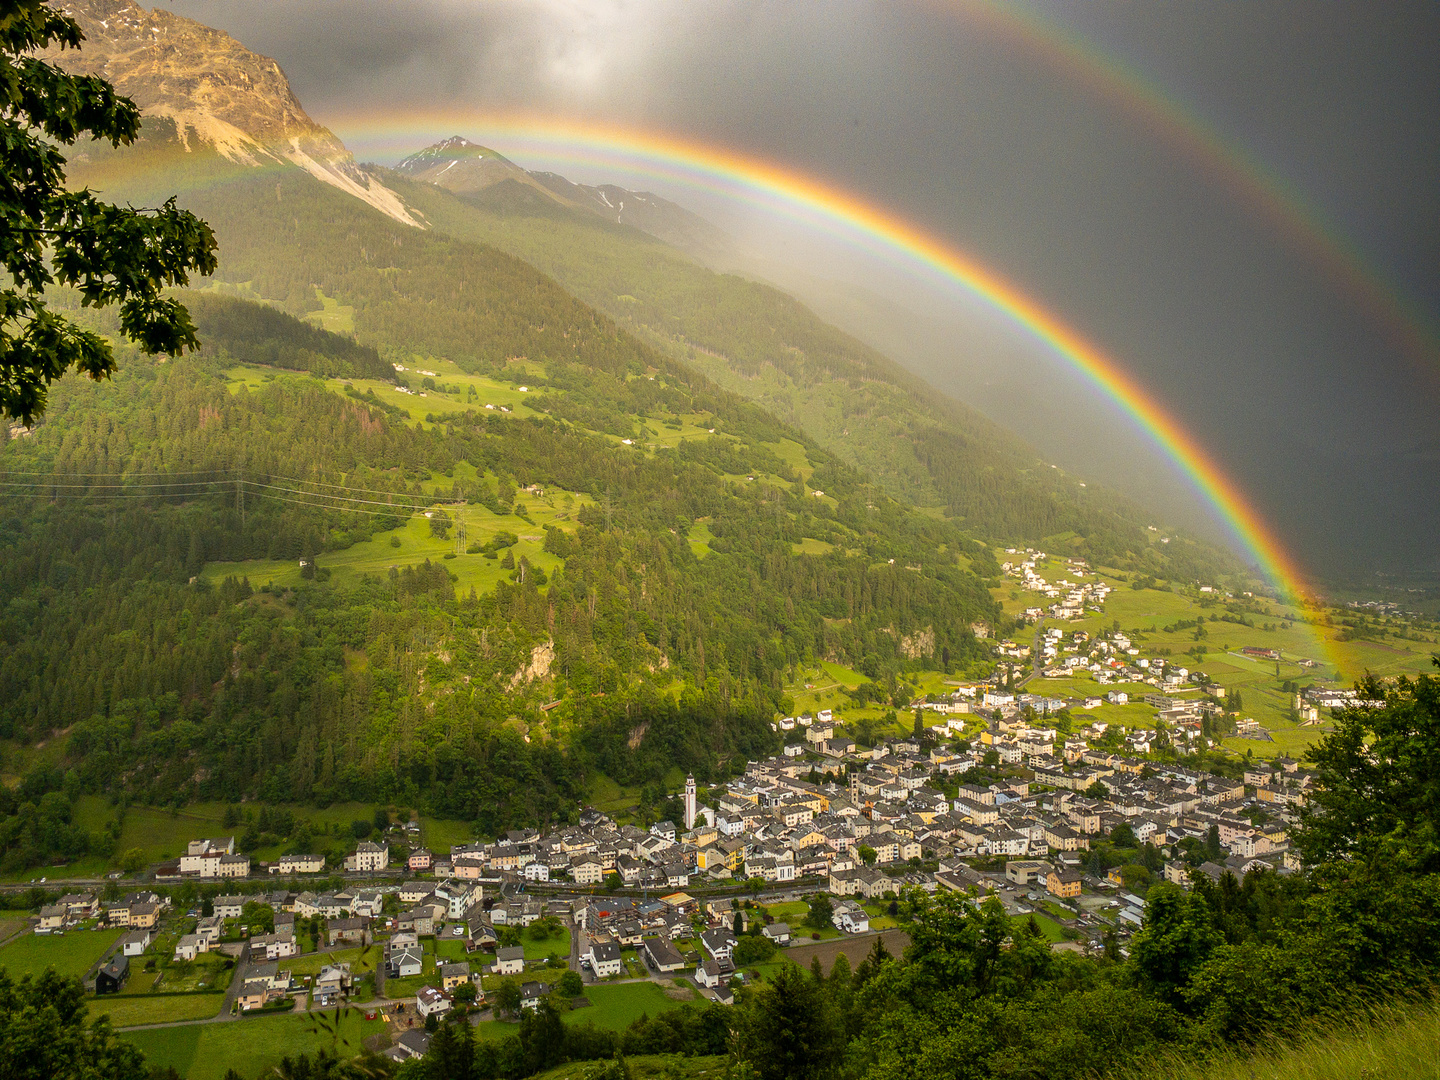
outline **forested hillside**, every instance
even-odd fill
[[[946,397],[881,354],[818,318],[802,304],[772,286],[711,270],[639,230],[597,221],[528,199],[507,198],[495,189],[461,196],[389,173],[386,180],[426,214],[437,229],[497,246],[546,271],[567,288],[661,350],[701,370],[720,384],[799,426],[841,459],[862,467],[900,499],[940,508],[977,535],[1004,542],[1047,543],[1110,565],[1140,567],[1166,577],[1215,577],[1238,568],[1225,552],[1180,540],[1160,550],[1145,537],[1153,518],[1126,500],[1050,468],[1008,432],[954,400]]]
[[[519,198],[505,199],[498,184],[469,199],[389,172],[385,182],[427,217],[429,231],[409,229],[295,170],[238,169],[212,154],[178,151],[168,121],[150,118],[142,143],[119,154],[93,150],[71,168],[76,179],[126,199],[157,199],[170,190],[214,227],[221,244],[220,281],[239,284],[297,315],[321,309],[323,294],[354,310],[353,332],[387,359],[416,354],[448,357],[471,372],[487,369],[509,357],[556,358],[585,347],[562,304],[546,322],[502,326],[505,296],[532,288],[546,275],[649,345],[803,430],[837,458],[865,470],[895,498],[940,509],[973,535],[997,542],[1041,543],[1110,565],[1139,568],[1162,577],[1216,579],[1241,568],[1221,550],[1177,538],[1162,548],[1146,532],[1153,519],[1123,499],[1050,468],[1004,430],[933,389],[882,355],[820,320],[796,300],[769,286],[705,269],[685,254],[637,230],[546,202],[539,193],[513,185]],[[502,329],[512,351],[499,356],[493,343]],[[525,261],[495,262],[501,250]]]
[[[647,348],[507,256],[489,253],[493,274],[531,275],[506,306],[492,305],[486,347],[504,357],[525,342],[578,341],[582,347],[514,374],[535,386],[529,417],[472,407],[439,423],[417,423],[334,380],[281,373],[253,389],[226,376],[237,359],[300,350],[311,367],[369,362],[354,344],[248,302],[187,293],[200,322],[221,328],[198,356],[155,363],[127,351],[112,382],[60,381],[43,424],[4,449],[0,641],[0,735],[22,746],[60,739],[61,757],[43,757],[1,810],[32,806],[0,833],[7,868],[25,867],[54,852],[73,856],[106,841],[67,827],[65,795],[100,790],[161,804],[257,796],[273,802],[368,798],[423,806],[439,815],[476,821],[482,831],[567,818],[596,769],[625,782],[654,781],[676,765],[708,778],[771,748],[784,673],[805,657],[834,657],[879,677],[917,667],[985,665],[970,623],[1002,620],[985,584],[965,564],[989,557],[951,525],[907,511],[793,430]],[[326,556],[392,532],[421,512],[441,535],[464,513],[495,524],[490,543],[343,584],[330,576]],[[208,586],[206,563],[304,559],[309,574],[299,587],[259,591],[235,577]],[[684,413],[717,430],[647,453],[604,432]],[[574,511],[539,531],[517,494],[524,488],[579,493]],[[508,571],[493,590],[458,596],[450,568],[499,558]],[[803,447],[817,496],[775,452],[781,439]],[[923,654],[904,643],[919,631],[934,636]],[[700,522],[710,539],[697,552],[689,533]],[[806,537],[830,555],[796,555]]]
[[[922,417],[910,400],[924,389],[775,291],[703,271],[648,239],[600,222],[590,234],[553,235],[604,274],[658,252],[685,288],[626,329],[517,257],[442,230],[440,205],[414,193],[437,228],[411,229],[293,167],[239,168],[202,149],[182,150],[162,120],[136,148],[79,154],[70,179],[142,205],[176,192],[216,228],[221,269],[206,290],[186,294],[205,342],[199,355],[155,363],[126,350],[116,379],[57,383],[43,424],[5,447],[0,585],[0,728],[25,794],[7,794],[0,847],[10,868],[107,842],[68,825],[66,806],[77,791],[103,790],[153,803],[257,797],[270,801],[393,800],[476,822],[482,832],[566,818],[597,771],[626,782],[654,782],[675,765],[709,778],[770,747],[786,678],[806,659],[839,660],[886,686],[907,669],[989,670],[971,624],[1006,625],[986,585],[999,570],[984,540],[1065,535],[1090,556],[1175,573],[1218,556],[1177,542],[1162,555],[1122,513],[1084,508],[1008,439]],[[652,331],[667,302],[737,355],[709,368],[731,380],[781,371],[799,391],[786,416],[848,425],[863,446],[925,448],[900,471],[871,456],[876,483],[841,454],[695,370],[700,351]],[[943,481],[950,516],[910,511],[893,493]],[[420,514],[445,557],[405,558],[401,538]],[[448,198],[453,232],[483,232],[475,208]],[[349,330],[331,335],[293,315]],[[102,315],[74,312],[113,333]]]

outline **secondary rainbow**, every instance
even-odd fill
[[[1057,71],[1114,105],[1197,168],[1213,177],[1254,213],[1262,217],[1357,303],[1400,351],[1430,380],[1440,376],[1440,335],[1418,304],[1404,294],[1294,185],[1194,112],[1168,96],[1160,86],[1080,35],[1023,6],[991,0],[935,0],[939,8],[980,19],[990,31],[1035,56],[1042,65]]]
[[[738,199],[810,224],[892,260],[943,278],[995,308],[1085,376],[1128,414],[1170,461],[1174,462],[1280,591],[1298,599],[1306,595],[1305,575],[1237,486],[1221,470],[1207,451],[1121,365],[1004,277],[946,241],[889,212],[835,186],[741,153],[667,135],[596,124],[581,125],[544,119],[451,113],[378,119],[373,116],[330,119],[336,132],[363,152],[399,155],[456,132],[508,154],[542,156],[547,162],[611,168]]]

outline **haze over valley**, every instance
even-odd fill
[[[1136,1077],[1433,1076],[1440,866],[1433,783],[1440,767],[1430,285],[1376,209],[1360,277],[1330,234],[1295,232],[1303,204],[1239,151],[1253,133],[1180,110],[1198,70],[1263,85],[1231,14],[1110,10],[708,5],[270,5],[17,0],[0,11],[6,109],[0,247],[9,274],[0,332],[0,1075],[132,1080],[614,1078]],[[1403,49],[1352,109],[1415,111],[1417,75]],[[1293,39],[1312,61],[1363,54],[1392,33],[1356,7],[1350,53],[1324,35]],[[1350,110],[1339,110],[1325,182],[1356,184]],[[1276,112],[1312,118],[1320,77],[1277,95]],[[1120,56],[1145,57],[1165,83],[1145,90]],[[1377,121],[1376,154],[1409,160]],[[1411,207],[1431,177],[1390,193]]]

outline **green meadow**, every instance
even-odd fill
[[[0,947],[0,967],[16,978],[29,974],[38,976],[52,966],[60,976],[82,977],[121,936],[120,930],[95,931],[75,928],[64,933],[43,935],[25,934]]]
[[[585,995],[592,1005],[566,1013],[564,1019],[570,1023],[592,1023],[600,1029],[621,1031],[643,1015],[652,1015],[683,1006],[684,1001],[669,996],[654,981],[586,986]]]
[[[463,521],[468,545],[485,544],[503,530],[520,538],[509,550],[516,562],[524,555],[532,566],[552,575],[562,561],[543,549],[544,528],[548,525],[569,531],[576,529],[575,513],[588,497],[551,489],[543,497],[521,494],[529,520],[512,515],[501,516],[478,504],[434,506],[454,519],[448,540],[435,537],[425,516],[413,517],[398,528],[339,551],[326,552],[317,557],[316,566],[329,571],[337,582],[356,582],[366,576],[386,581],[391,570],[428,561],[442,565],[455,576],[457,593],[488,592],[514,572],[501,566],[503,552],[491,559],[482,554],[457,553],[456,532]],[[251,560],[207,563],[202,578],[213,584],[231,576],[247,578],[252,586],[296,586],[302,581],[299,561]]]
[[[193,803],[175,810],[131,805],[125,808],[115,857],[138,847],[149,864],[179,857],[190,839],[240,834],[245,825],[223,826],[226,803]],[[349,801],[320,808],[296,804],[280,807],[291,811],[297,819],[309,822],[316,833],[318,846],[351,841],[350,826],[356,820],[371,821],[376,805]],[[422,842],[434,850],[445,851],[454,844],[471,839],[471,823],[420,817]],[[104,830],[120,811],[103,796],[87,795],[76,798],[74,822],[92,831]],[[77,862],[68,868],[89,867],[88,873],[99,874],[110,868],[111,861],[97,858]],[[284,849],[279,845],[257,850],[251,854],[262,860],[274,860]],[[24,880],[58,872],[31,870],[19,876]]]
[[[1082,576],[1068,572],[1063,560],[1051,559],[1036,565],[1036,573],[1050,581],[1107,582],[1112,586],[1103,614],[1062,622],[1046,620],[1067,633],[1084,629],[1093,637],[1119,624],[1143,656],[1163,655],[1193,670],[1205,671],[1231,695],[1238,692],[1243,703],[1238,715],[1255,719],[1269,732],[1271,741],[1235,738],[1222,741],[1233,752],[1265,757],[1301,754],[1324,734],[1325,726],[1300,726],[1291,718],[1292,700],[1282,684],[1348,685],[1367,671],[1380,675],[1417,674],[1428,669],[1432,646],[1419,642],[1340,641],[1334,628],[1320,624],[1326,615],[1259,598],[1259,611],[1244,613],[1254,627],[1220,619],[1227,613],[1223,602],[1199,593],[1150,588],[1137,590],[1112,570]],[[1145,684],[1100,684],[1087,674],[1063,679],[1035,678],[1026,689],[1063,696],[1102,696],[1110,690],[1122,690],[1137,698],[1156,690]],[[1085,711],[1099,719],[1125,727],[1147,727],[1153,725],[1153,710],[1143,704],[1118,706],[1107,704]],[[1017,580],[1008,578],[993,592],[1008,614],[1018,614],[1028,607],[1047,607],[1053,601],[1022,588]],[[1281,661],[1260,660],[1242,654],[1245,646],[1278,650]],[[1206,620],[1204,637],[1197,636],[1197,627],[1165,629],[1180,622],[1194,622],[1202,615]],[[1204,657],[1185,655],[1199,644],[1205,647]],[[1016,557],[996,552],[1002,561]],[[1029,628],[1022,644],[1030,644]]]
[[[285,1058],[323,1049],[338,1052],[342,1058],[360,1053],[363,1039],[385,1029],[383,1020],[366,1021],[362,1012],[352,1009],[344,1013],[335,1033],[319,1030],[313,1017],[300,1015],[249,1017],[231,1022],[128,1031],[121,1035],[144,1052],[149,1065],[173,1069],[187,1080],[221,1080],[230,1069],[245,1077],[256,1077],[273,1069]]]
[[[109,996],[93,999],[88,1003],[91,1016],[108,1016],[112,1025],[117,1028],[139,1025],[211,1018],[219,1013],[225,997],[224,993],[199,993],[195,994],[152,996]]]

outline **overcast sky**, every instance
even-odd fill
[[[604,120],[716,142],[805,171],[909,217],[996,268],[1115,357],[1205,445],[1306,565],[1323,574],[1345,567],[1440,570],[1440,95],[1440,4],[1062,3],[1017,7],[1023,18],[973,3],[669,2],[386,0],[182,0],[163,6],[221,28],[281,63],[308,112],[341,133],[367,110],[458,108]],[[1132,491],[1175,518],[1195,521],[1198,507],[1182,481],[1101,396],[1015,330],[960,297],[787,240],[783,256],[730,207],[697,205],[753,246],[754,260],[822,311],[1026,437],[1053,461]],[[1393,317],[1377,313],[1324,258],[1162,125],[1102,70],[1130,72],[1218,134],[1232,160],[1269,173],[1405,313],[1411,331],[1428,334],[1424,350],[1398,346]],[[1064,41],[1076,42],[1106,68],[1066,59]],[[354,146],[363,158],[391,148]]]

